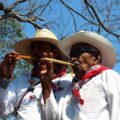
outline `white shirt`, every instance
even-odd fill
[[[102,73],[95,76],[89,81],[84,85],[82,87],[80,90],[80,94],[82,99],[84,99],[84,104],[82,105],[79,103],[78,102],[76,98],[72,95],[72,90],[73,86],[72,84],[70,85],[65,89],[61,92],[61,96],[60,100],[58,104],[58,109],[57,116],[56,120],[120,120],[120,75],[114,71],[112,70],[106,70],[102,72]]]
[[[20,105],[20,107],[17,112],[18,112],[18,114],[16,118],[18,120],[51,120],[56,118],[56,114],[53,113],[56,113],[57,104],[53,104],[56,103],[56,102],[54,98],[53,92],[51,91],[50,97],[47,99],[46,104],[44,104],[42,96],[42,91],[41,84],[37,84],[39,85],[36,85],[34,91],[32,92],[28,92],[24,97]],[[30,85],[29,81],[31,77],[31,75],[29,74],[25,74],[12,81],[9,85],[7,90],[0,89],[0,97],[2,94],[1,100],[0,98],[0,103],[2,106],[4,101],[5,108],[6,109],[4,109],[0,107],[0,113],[3,114],[3,113],[7,115],[8,114],[13,112],[15,107],[16,106],[17,106],[25,92]],[[68,85],[69,83],[68,81],[66,85],[62,83],[65,79],[65,77],[66,75],[63,76],[58,78],[57,77],[55,83],[57,84],[58,81],[62,82],[60,83],[61,87],[64,87]],[[37,100],[38,98],[38,102]],[[52,108],[54,109],[51,109]]]

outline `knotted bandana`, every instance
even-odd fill
[[[84,101],[81,97],[80,92],[80,88],[86,83],[93,77],[97,75],[98,74],[99,74],[103,71],[109,69],[109,68],[102,65],[96,65],[92,67],[91,68],[85,75],[84,75],[82,79],[76,82],[73,82],[73,88],[72,93],[74,97],[76,97],[80,104],[83,105],[84,103]]]

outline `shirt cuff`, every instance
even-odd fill
[[[8,81],[2,77],[0,75],[0,87],[4,89],[7,89],[9,82],[10,81]]]

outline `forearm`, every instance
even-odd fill
[[[9,83],[9,82],[4,79],[4,78],[0,76],[0,116],[1,118],[4,114],[5,110],[5,99],[7,92],[7,87]]]
[[[4,89],[7,89],[9,83],[10,82],[4,79],[4,78],[0,76],[0,87]]]
[[[1,62],[0,65],[0,76],[6,79],[11,79],[12,78],[12,74],[14,69],[14,66],[9,65],[3,62]]]
[[[46,103],[46,100],[49,98],[51,90],[49,89],[43,89],[42,95],[43,94],[44,103]]]

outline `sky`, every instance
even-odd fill
[[[31,37],[33,37],[35,33],[35,29],[33,29],[32,25],[28,24],[26,24],[24,31],[26,36],[30,38]],[[120,73],[120,63],[116,63],[113,69],[119,73]],[[120,45],[116,43],[112,43],[112,44],[116,52],[117,50],[118,49],[120,48]]]
[[[35,30],[32,25],[28,24],[26,24],[25,27],[24,31],[27,37],[29,37],[29,38],[34,36],[35,32]],[[113,46],[116,52],[118,52],[120,50],[119,47],[120,49],[120,44],[116,43],[112,43]],[[120,63],[116,63],[113,69],[119,73],[120,73]],[[77,7],[76,3],[75,6]]]
[[[35,31],[35,30],[32,25],[28,24],[24,24],[25,27],[24,28],[25,36],[31,38],[29,37],[34,37]],[[76,1],[71,2],[70,5],[71,5],[78,11],[82,8],[80,7],[79,4],[80,1],[75,2]],[[116,51],[119,51],[120,49],[120,44],[114,43],[112,43],[114,48],[115,48]],[[114,69],[116,71],[120,73],[120,63],[116,63]],[[76,16],[77,22],[78,27],[81,23],[82,22],[84,21],[80,21],[82,20],[78,18],[80,17]],[[57,11],[58,9],[58,11],[62,9],[63,8],[58,8],[60,7],[56,4],[53,6],[56,8],[53,8]],[[62,17],[68,16],[67,15],[67,13],[65,9],[64,10],[65,16]],[[57,36],[59,39],[59,35],[58,37],[57,33],[55,33]],[[15,1],[16,0],[11,0],[11,2]],[[51,15],[51,17],[55,17],[53,16]],[[54,14],[57,15],[57,13]]]

